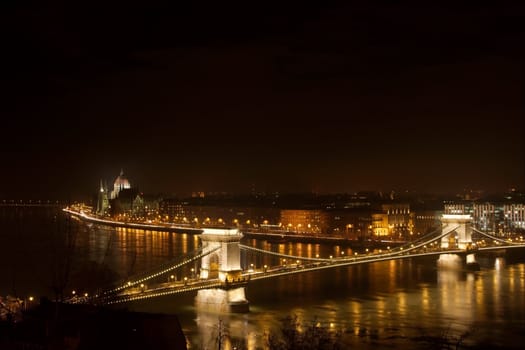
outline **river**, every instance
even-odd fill
[[[519,348],[525,343],[525,258],[516,253],[511,255],[487,255],[478,257],[481,271],[469,272],[459,269],[438,269],[435,259],[409,259],[337,268],[250,282],[246,289],[246,296],[250,303],[250,312],[243,314],[222,314],[197,307],[194,294],[175,295],[123,305],[131,310],[151,312],[175,313],[179,318],[190,349],[216,349],[221,334],[221,349],[264,349],[266,334],[278,334],[286,317],[297,317],[297,322],[305,329],[313,324],[339,334],[338,338],[343,347],[366,349],[386,348],[421,349],[436,345],[440,339],[455,341],[466,347]],[[194,235],[97,226],[69,219],[56,208],[25,208],[1,207],[0,213],[0,295],[16,295],[23,299],[32,296],[48,296],[52,298],[57,275],[62,277],[64,261],[72,261],[64,293],[92,291],[94,285],[100,281],[144,271],[196,249],[200,239]],[[353,254],[351,247],[301,243],[273,243],[252,239],[243,239],[243,244],[299,256]],[[245,266],[277,263],[275,259],[248,252],[241,257]],[[101,266],[105,268],[104,277],[93,278],[90,273]],[[191,273],[189,267],[176,275],[179,279]]]

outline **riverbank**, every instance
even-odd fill
[[[380,240],[357,240],[340,237],[312,235],[304,235],[288,231],[280,233],[248,231],[242,230],[242,234],[246,237],[269,241],[275,243],[298,242],[303,243],[344,245],[359,248],[383,248],[394,247],[406,244],[408,242],[402,241]],[[204,228],[197,228],[189,226],[184,226],[180,224],[148,223],[125,222],[112,220],[105,218],[94,217],[85,213],[65,208],[63,211],[83,221],[91,223],[116,227],[130,228],[171,232],[193,234],[201,234]]]
[[[52,302],[43,298],[39,304],[21,312],[21,316],[15,323],[14,318],[4,321],[0,320],[0,348],[5,349],[126,349],[130,350],[149,349],[187,349],[186,342],[179,319],[176,315],[138,312],[134,312],[124,309],[113,309],[89,305],[75,305]]]
[[[147,230],[165,231],[168,232],[182,233],[199,234],[203,232],[203,230],[199,228],[195,228],[190,226],[164,224],[146,223],[142,223],[119,221],[111,220],[107,218],[102,218],[89,215],[84,212],[75,211],[64,207],[63,211],[83,221],[91,223],[115,227],[131,228]]]

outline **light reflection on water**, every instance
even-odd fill
[[[304,327],[314,322],[326,327],[342,331],[346,346],[363,349],[380,347],[425,348],[430,344],[416,340],[420,335],[437,336],[445,333],[450,337],[457,337],[468,330],[474,333],[463,342],[468,345],[478,343],[519,349],[525,341],[525,263],[523,258],[510,262],[507,256],[487,256],[479,259],[482,269],[477,272],[467,272],[460,269],[437,269],[436,259],[387,261],[250,282],[245,295],[250,302],[250,312],[246,314],[221,314],[200,310],[195,306],[194,294],[165,297],[124,306],[141,311],[174,313],[178,315],[191,349],[215,349],[220,323],[224,350],[232,347],[252,349],[264,347],[264,334],[278,330],[282,318],[295,314]],[[199,243],[197,236],[162,232],[82,226],[78,228],[76,257],[78,262],[90,260],[106,264],[122,277],[151,268],[196,249]],[[12,276],[16,277],[16,286],[19,293],[35,293],[44,295],[48,290],[44,282],[49,271],[46,262],[50,257],[53,237],[45,232],[39,216],[26,215],[22,225],[7,214],[11,227],[3,226],[4,232],[1,238],[0,272],[10,277],[0,282],[1,295],[11,294]],[[314,257],[318,254],[322,257],[348,255],[354,254],[351,248],[316,244],[280,243],[246,240],[244,244],[287,254]],[[246,251],[241,257],[244,266],[276,265],[279,258]],[[187,271],[181,271],[177,276],[179,280]],[[22,262],[20,256],[26,257]]]
[[[420,336],[438,337],[444,334],[452,341],[468,331],[473,334],[466,337],[462,344],[473,345],[482,343],[515,348],[524,341],[525,322],[524,275],[525,263],[506,265],[504,257],[492,258],[488,257],[480,272],[468,272],[458,269],[437,269],[436,260],[415,260],[391,261],[303,274],[252,282],[247,286],[246,295],[251,304],[249,314],[215,314],[197,309],[190,298],[184,299],[187,303],[183,309],[175,307],[173,311],[178,314],[183,325],[191,347],[197,349],[211,348],[216,344],[219,324],[223,324],[224,349],[237,347],[251,349],[262,348],[265,343],[264,336],[270,332],[277,332],[284,317],[295,315],[304,327],[316,322],[325,327],[342,331],[344,344],[349,347],[371,349],[380,346],[411,348],[426,348],[430,342],[416,341]],[[255,245],[292,255],[302,253],[309,256],[334,254],[338,251],[331,246],[300,244],[270,244],[266,242],[250,242]],[[171,300],[145,303],[134,306],[140,310],[160,311]],[[245,263],[256,260],[256,265],[276,263],[278,259],[270,257],[260,258],[246,254]]]

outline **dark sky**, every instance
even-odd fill
[[[456,192],[466,188],[500,191],[525,185],[525,68],[525,7],[514,2],[469,6],[456,2],[422,5],[416,1],[393,5],[386,2],[351,1],[329,2],[315,6],[296,1],[282,5],[277,2],[75,1],[22,2],[13,0],[2,2],[0,18],[2,33],[2,117],[0,198],[75,198],[96,191],[100,177],[112,182],[122,167],[133,184],[146,192],[188,193],[192,191],[284,191],[351,192],[359,190],[409,190],[429,192]]]

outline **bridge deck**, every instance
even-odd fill
[[[416,251],[394,252],[370,254],[366,256],[348,257],[343,257],[331,259],[330,261],[312,262],[304,264],[293,264],[277,266],[263,269],[259,269],[243,273],[240,282],[223,282],[216,278],[206,280],[196,279],[167,283],[161,283],[143,288],[137,287],[131,287],[124,290],[117,294],[91,299],[78,299],[78,302],[91,302],[105,304],[112,304],[121,303],[156,297],[207,289],[216,288],[226,289],[234,287],[244,286],[250,281],[271,278],[332,268],[384,261],[429,256],[437,256],[443,254],[463,254],[472,253],[464,250],[456,249],[438,249],[428,250],[426,251]],[[520,245],[502,246],[502,245],[480,248],[476,251],[484,251],[519,248],[525,248],[525,244]]]
[[[492,236],[477,230],[473,230],[490,239],[489,243],[482,240],[472,251],[470,246],[466,249],[445,249],[440,247],[439,240],[456,230],[458,226],[445,225],[439,235],[431,234],[427,235],[405,246],[398,247],[382,252],[337,257],[328,259],[324,258],[315,258],[287,255],[239,244],[240,249],[249,250],[266,255],[276,255],[283,258],[296,260],[297,264],[286,264],[244,271],[236,281],[222,281],[217,278],[213,279],[201,279],[197,278],[152,284],[145,283],[163,274],[210,254],[220,248],[206,249],[200,249],[183,257],[168,266],[164,265],[155,270],[136,276],[127,282],[121,282],[119,286],[107,290],[92,298],[78,297],[68,300],[72,303],[87,303],[110,304],[127,302],[155,297],[207,289],[217,288],[226,289],[244,286],[250,281],[326,269],[384,261],[445,254],[457,254],[461,255],[470,254],[474,251],[484,251],[519,248],[525,248],[525,241],[513,242]],[[81,213],[73,213],[77,215],[84,215]],[[100,223],[101,219],[96,220]]]

